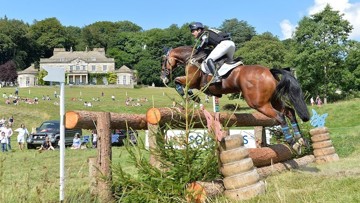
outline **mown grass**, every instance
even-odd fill
[[[340,158],[339,162],[320,165],[311,164],[299,170],[294,170],[265,178],[267,190],[266,194],[244,202],[360,202],[360,171],[359,167],[360,153],[360,125],[358,120],[360,116],[359,98],[354,100],[335,103],[313,108],[320,114],[329,113],[326,124],[330,131],[333,143]],[[48,151],[40,153],[35,150],[27,150],[21,151],[17,150],[15,135],[12,140],[13,152],[0,153],[0,202],[59,202],[59,151]],[[108,111],[115,112],[144,114],[150,107],[171,107],[172,99],[181,102],[174,89],[166,88],[145,88],[137,89],[78,87],[67,87],[65,91],[66,111],[75,110]],[[0,117],[8,118],[11,114],[15,117],[14,129],[24,122],[29,129],[37,126],[43,121],[49,119],[59,119],[59,106],[53,104],[58,100],[53,97],[54,91],[59,92],[59,87],[20,88],[20,96],[33,98],[37,96],[40,100],[39,105],[31,105],[22,103],[18,106],[12,105],[6,105],[1,100],[0,107]],[[96,149],[74,150],[67,149],[65,161],[66,174],[65,197],[66,202],[98,202],[89,195],[89,179],[88,158],[96,156]],[[128,163],[130,159],[124,147],[113,147],[113,164],[122,164],[124,169],[130,172],[135,172],[134,167]],[[150,101],[144,103],[139,107],[125,105],[125,100],[127,96],[135,98],[146,98]],[[237,103],[246,108],[245,102],[238,100],[229,101],[226,96],[220,99],[220,104]],[[1,88],[0,93],[13,93],[15,88]],[[210,200],[216,202],[233,202],[222,197]],[[49,95],[54,100],[48,101],[41,101],[42,95]],[[82,106],[84,101],[91,101],[94,106],[90,108]],[[71,98],[79,98],[81,93],[82,101],[71,101]],[[207,109],[212,109],[212,103],[204,103]],[[101,102],[95,102],[91,100],[99,96]],[[116,96],[116,101],[111,101],[111,95]],[[144,137],[144,131],[140,131],[140,137]],[[104,97],[100,96],[104,91]]]

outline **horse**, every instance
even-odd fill
[[[221,83],[215,83],[211,85],[204,85],[202,81],[210,82],[213,76],[204,73],[201,69],[201,65],[194,61],[193,48],[189,46],[182,46],[169,50],[163,58],[161,76],[164,82],[168,81],[167,76],[176,68],[184,64],[185,70],[185,76],[176,77],[174,81],[176,90],[181,96],[185,96],[183,87],[187,86],[189,94],[196,102],[200,102],[200,99],[192,93],[191,89],[205,90],[205,94],[219,96],[224,94],[235,93],[241,93],[249,107],[254,109],[270,118],[274,118],[280,125],[286,141],[297,153],[301,153],[301,145],[308,145],[307,140],[301,134],[299,126],[296,117],[295,110],[302,121],[307,122],[310,118],[309,112],[306,105],[301,88],[299,83],[289,70],[282,69],[272,69],[258,65],[239,65],[235,67],[227,73],[221,77]],[[294,137],[291,132],[285,116],[290,120]]]

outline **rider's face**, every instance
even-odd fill
[[[196,38],[198,38],[199,35],[201,31],[201,29],[196,29],[198,30],[191,30],[191,34]]]

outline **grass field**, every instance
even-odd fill
[[[267,191],[265,195],[257,197],[246,202],[360,202],[360,171],[359,167],[360,153],[360,126],[359,122],[360,114],[360,99],[329,104],[322,107],[314,107],[318,113],[329,113],[326,125],[330,130],[333,143],[340,157],[340,161],[322,165],[311,164],[304,168],[287,172],[269,177],[265,180],[267,184]],[[0,153],[0,202],[59,202],[59,151],[51,151],[40,153],[35,150],[18,151],[14,134],[12,141],[13,151],[6,153]],[[108,111],[114,112],[144,114],[150,107],[171,107],[173,98],[180,103],[181,101],[174,89],[166,88],[148,88],[132,89],[110,88],[80,87],[66,87],[65,94],[66,111],[75,110]],[[19,106],[5,104],[3,99],[0,103],[0,117],[14,116],[15,121],[13,129],[18,128],[22,122],[30,129],[39,125],[42,121],[50,119],[59,119],[59,105],[53,104],[59,101],[53,97],[54,91],[60,92],[59,86],[49,87],[23,88],[19,92],[19,96],[32,98],[36,96],[40,99],[39,104],[27,104],[22,102]],[[97,202],[90,197],[87,159],[96,155],[96,150],[92,149],[76,151],[67,149],[65,158],[66,176],[65,196],[66,202]],[[129,158],[125,149],[121,147],[113,147],[113,164],[129,162]],[[148,102],[141,102],[142,106],[125,106],[125,97],[131,97],[135,99],[148,98]],[[225,96],[220,99],[220,104],[236,103],[246,108],[246,103],[240,100],[229,100]],[[0,93],[14,93],[15,88],[1,88]],[[213,200],[213,202],[232,202],[220,197]],[[91,101],[94,107],[87,107],[83,105],[84,101]],[[43,95],[48,95],[53,99],[49,101],[41,100]],[[125,169],[133,170],[133,166],[125,164]],[[205,108],[211,109],[211,103],[206,103]],[[100,103],[91,99],[99,97]],[[144,138],[144,132],[140,130],[140,136]],[[115,101],[111,100],[111,95],[115,95]]]

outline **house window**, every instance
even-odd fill
[[[126,76],[123,76],[123,83],[124,85],[127,84],[126,81]]]
[[[96,71],[96,66],[94,65],[92,65],[92,71]]]
[[[73,70],[73,66],[70,66],[70,72],[74,71]]]
[[[26,86],[30,86],[30,78],[28,77],[26,77]]]
[[[107,71],[107,65],[103,65],[103,71]]]
[[[86,70],[86,66],[85,65],[81,66],[83,67],[82,70],[85,71]]]
[[[76,70],[79,71],[80,70],[80,66],[76,66]]]

